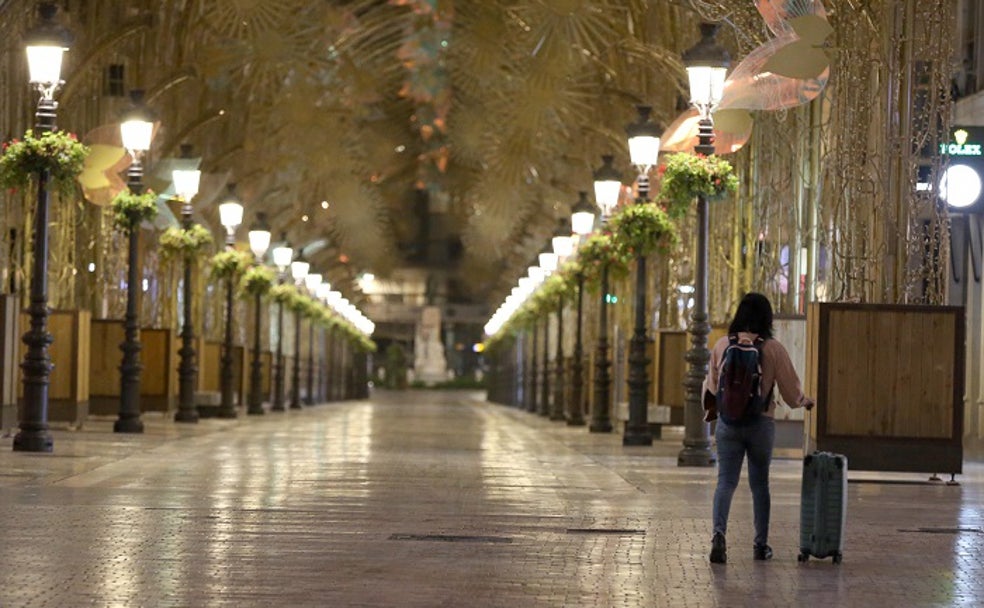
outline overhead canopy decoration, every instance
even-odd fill
[[[829,78],[830,61],[822,46],[833,31],[827,19],[821,0],[755,0],[756,7],[774,37],[748,54],[727,78],[722,99],[714,115],[716,146],[719,154],[734,153],[746,143],[751,133],[753,122],[751,110],[774,111],[794,107],[810,102],[822,92]],[[698,115],[692,108],[677,118],[662,136],[662,149],[666,151],[691,151],[697,142]]]

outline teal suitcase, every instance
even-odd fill
[[[831,557],[835,565],[842,561],[844,533],[846,516],[847,482],[847,458],[843,455],[818,451],[804,457],[801,499],[800,555],[797,560],[804,563],[812,556],[820,559]]]

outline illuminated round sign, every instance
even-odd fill
[[[971,166],[955,164],[950,166],[943,175],[940,184],[940,197],[951,207],[960,209],[968,207],[977,202],[982,192],[982,182],[978,173]]]

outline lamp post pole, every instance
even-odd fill
[[[30,285],[30,300],[28,311],[30,318],[30,329],[21,338],[27,349],[21,367],[23,371],[23,404],[20,410],[18,431],[13,440],[13,451],[53,452],[53,441],[48,424],[49,385],[52,366],[48,348],[54,339],[47,329],[48,310],[47,301],[49,183],[50,173],[44,168],[38,175],[37,199],[33,224],[33,257]],[[61,83],[60,74],[61,56],[71,43],[72,38],[68,31],[58,26],[54,19],[57,9],[55,3],[41,3],[39,7],[40,24],[25,36],[31,83],[42,93],[36,109],[34,130],[37,137],[56,130],[57,104],[54,100],[54,93]],[[60,50],[57,64],[39,60],[52,57],[51,50]]]
[[[284,320],[283,302],[277,302],[277,342],[275,356],[275,366],[273,394],[273,403],[270,410],[280,412],[285,411],[284,398],[284,365],[283,342]],[[283,272],[281,269],[280,276],[280,282],[283,283]]]
[[[305,405],[312,405],[316,403],[314,392],[315,380],[314,362],[315,330],[315,321],[313,317],[308,319],[308,347],[307,366],[306,393],[304,401]],[[322,284],[322,275],[318,273],[309,273],[305,277],[305,282],[310,296],[316,301],[320,302],[322,298],[318,295],[321,288]],[[326,290],[321,290],[323,295]]]
[[[531,351],[531,361],[529,377],[529,382],[530,388],[527,403],[527,411],[532,412],[537,412],[537,388],[538,390],[537,375],[538,345],[538,323],[534,316],[530,333],[532,338]]]
[[[302,318],[300,312],[295,311],[295,319],[294,328],[295,332],[294,345],[294,358],[292,372],[292,379],[290,409],[302,409],[300,397],[300,368],[301,348],[300,344],[301,336],[301,326]]]
[[[582,268],[577,271],[577,304],[575,341],[572,368],[571,408],[567,421],[569,426],[582,426],[586,424],[584,416],[584,382],[583,317],[583,300],[585,276]],[[579,239],[591,233],[594,226],[595,217],[594,208],[588,199],[586,192],[580,191],[578,199],[572,208],[571,219],[571,231]]]
[[[301,323],[302,319],[300,311],[295,310],[294,319],[294,356],[292,374],[290,409],[302,409],[300,397],[300,385],[301,347],[300,343],[301,337]],[[305,260],[302,249],[299,253],[297,260],[291,263],[291,270],[292,276],[298,288],[302,285],[310,267],[309,263]]]
[[[175,417],[175,422],[198,423],[199,417],[195,402],[195,388],[197,377],[196,352],[194,346],[194,333],[192,319],[193,302],[192,271],[192,260],[186,256],[183,262],[183,321],[181,333],[182,345],[179,351],[180,361],[178,370],[179,380],[179,405]],[[182,204],[182,228],[187,231],[192,227],[192,207],[189,201],[185,200]]]
[[[563,343],[563,323],[564,301],[562,294],[558,299],[557,316],[557,335],[555,361],[555,377],[554,382],[555,388],[554,397],[550,413],[550,419],[554,421],[564,420],[566,405],[564,400],[565,378]]]
[[[592,411],[592,420],[588,430],[597,433],[607,433],[613,430],[610,411],[611,407],[611,385],[608,337],[609,271],[609,264],[603,264],[601,276],[601,289],[599,313],[599,330],[596,350],[594,400]],[[603,165],[593,174],[596,203],[601,211],[601,224],[604,228],[608,218],[617,206],[621,192],[621,176],[613,165],[614,159],[613,155],[603,155]]]
[[[568,426],[582,426],[586,424],[584,417],[584,405],[583,353],[582,330],[583,302],[584,276],[582,272],[577,272],[577,306],[575,344],[573,353],[570,409],[567,420]]]
[[[264,415],[262,388],[262,365],[260,355],[261,346],[262,304],[262,297],[258,292],[254,297],[254,346],[251,364],[250,389],[247,410],[247,415]]]
[[[541,383],[540,388],[541,390],[537,413],[542,416],[548,416],[550,412],[550,366],[549,355],[550,313],[548,309],[545,313],[543,321],[543,343],[542,356]]]
[[[234,401],[233,348],[233,327],[235,272],[231,271],[226,278],[225,327],[223,348],[220,364],[220,379],[221,401],[217,416],[221,418],[237,418],[237,411]],[[225,249],[233,252],[235,244],[235,230],[242,223],[243,206],[235,194],[235,184],[229,184],[226,201],[219,205],[220,220],[226,231]]]
[[[284,379],[285,365],[283,350],[284,317],[283,302],[277,301],[277,340],[274,365],[274,376],[272,404],[271,411],[281,412],[285,411]],[[286,274],[293,257],[293,251],[284,233],[281,238],[283,244],[273,249],[272,254],[274,264],[278,270],[278,284],[283,284],[286,279]]]
[[[183,261],[183,279],[182,290],[183,320],[181,334],[182,345],[178,352],[180,359],[178,370],[179,382],[179,397],[178,410],[175,414],[175,422],[196,423],[200,420],[195,401],[195,389],[197,381],[197,369],[192,316],[193,312],[192,257],[185,255]],[[196,170],[179,169],[172,172],[175,188],[182,201],[181,214],[183,230],[188,231],[193,227],[191,201],[197,193],[200,179],[200,171]],[[182,145],[182,158],[189,158],[191,153],[190,146]]]
[[[141,350],[139,326],[140,272],[138,257],[140,228],[135,224],[128,232],[128,267],[126,311],[124,322],[125,341],[119,346],[123,354],[120,367],[121,377],[120,405],[117,419],[114,424],[114,433],[143,433],[144,426],[140,416],[140,373],[142,369],[139,356]],[[127,186],[132,194],[139,195],[143,187],[142,181],[143,175],[142,154],[149,149],[154,120],[143,105],[143,90],[131,91],[132,108],[121,123],[122,143],[133,159],[128,171]]]
[[[594,390],[594,397],[589,430],[593,433],[607,433],[613,430],[610,416],[611,380],[609,371],[610,363],[608,356],[608,303],[609,271],[607,265],[603,265],[601,277],[601,290],[599,316],[599,326],[596,351]]]
[[[695,302],[689,328],[691,347],[685,358],[688,364],[685,380],[685,428],[684,447],[678,455],[678,465],[683,466],[711,466],[717,461],[712,451],[708,425],[702,418],[701,394],[710,355],[707,345],[707,337],[710,331],[707,303],[708,279],[708,245],[709,223],[707,198],[700,194],[697,199],[697,250],[695,276]],[[696,154],[710,155],[714,153],[713,138],[713,127],[710,118],[702,118],[699,124],[699,143],[695,150]]]
[[[262,295],[257,291],[254,296],[254,345],[251,363],[249,395],[247,405],[247,415],[264,415],[262,388],[261,338],[262,320]],[[257,264],[261,264],[270,244],[271,232],[266,223],[266,218],[264,212],[257,212],[256,222],[252,225],[248,234],[250,246]]]
[[[623,446],[648,446],[653,444],[653,436],[648,421],[648,390],[650,385],[646,347],[649,342],[646,325],[647,257],[639,253],[636,257],[636,279],[634,304],[635,322],[629,349],[628,400],[628,416],[623,435]],[[650,120],[651,106],[637,106],[638,120],[627,127],[631,160],[640,170],[636,181],[638,190],[637,205],[649,204],[649,169],[658,162],[661,129]]]
[[[685,434],[682,449],[678,456],[678,466],[713,466],[717,459],[711,449],[708,423],[704,422],[702,412],[702,388],[710,355],[707,346],[707,336],[709,332],[707,296],[708,288],[708,246],[709,230],[708,201],[704,195],[697,195],[697,249],[695,275],[695,303],[689,326],[691,349],[686,355],[688,366],[685,382]],[[700,115],[698,141],[695,151],[698,155],[710,156],[715,153],[713,131],[712,112],[721,99],[730,58],[726,50],[714,41],[718,25],[704,22],[701,26],[701,41],[682,55],[687,68],[691,92],[691,102],[698,110]]]
[[[309,322],[308,364],[307,388],[306,403],[313,406],[316,402],[314,392],[314,379],[315,377],[314,362],[315,325],[312,318]]]

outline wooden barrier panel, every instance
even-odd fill
[[[220,377],[222,342],[207,341],[203,341],[199,350],[199,390],[202,392],[219,392],[221,389]]]
[[[652,388],[654,401],[657,406],[671,406],[670,424],[679,425],[684,423],[683,409],[685,401],[685,392],[684,382],[689,364],[684,359],[690,347],[690,334],[683,330],[667,330],[655,331],[653,351],[653,363],[654,367]],[[708,349],[712,349],[716,341],[727,333],[727,326],[713,326],[708,336]]]
[[[818,407],[808,426],[809,439],[817,448],[847,454],[852,469],[959,473],[962,469],[962,440],[964,373],[964,311],[958,307],[943,307],[826,303],[810,305],[808,321],[806,391],[816,395]]]
[[[66,422],[74,426],[81,427],[89,411],[90,385],[90,363],[89,352],[91,313],[87,310],[51,310],[48,317],[48,331],[54,340],[48,350],[53,366],[50,378],[48,422]],[[21,311],[20,325],[25,328],[29,327],[29,316]],[[18,359],[22,361],[26,350],[26,346],[20,341]],[[18,397],[23,398],[22,385],[18,388]]]
[[[19,350],[18,346],[22,333],[19,326],[19,299],[17,294],[0,294],[0,434],[10,433],[18,425],[17,406],[18,385],[20,378],[20,362],[17,358]]]
[[[173,330],[158,328],[141,328],[140,333],[140,361],[142,368],[140,376],[140,408],[141,412],[156,411],[168,412],[174,409],[177,396],[177,352],[179,345]],[[117,319],[98,319],[92,321],[89,346],[90,413],[97,415],[113,415],[119,413],[120,379],[119,368],[122,358],[122,352],[119,347],[126,337],[122,321]]]

